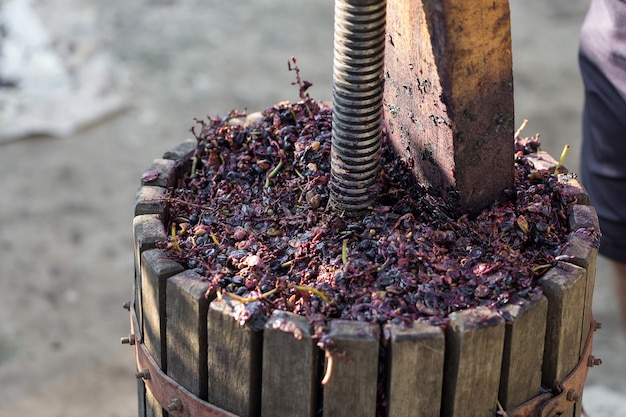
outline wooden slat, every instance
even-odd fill
[[[145,385],[142,378],[137,378],[137,388],[138,410],[137,408],[138,413],[138,417],[146,417],[146,394]],[[136,371],[140,371],[136,367],[135,368]]]
[[[572,205],[568,211],[569,226],[571,231],[583,228],[595,230],[599,230],[599,222],[596,210],[591,206],[578,204],[579,205]]]
[[[166,310],[166,282],[169,277],[183,271],[183,267],[174,261],[168,260],[164,251],[159,249],[151,249],[143,252],[141,256],[141,278],[139,290],[141,292],[142,328],[144,343],[154,360],[163,371],[167,371],[166,354],[165,324]],[[146,416],[162,416],[166,414],[154,399],[150,392],[146,390]]]
[[[501,311],[506,321],[505,341],[500,382],[499,399],[500,403],[505,410],[510,410],[516,407],[540,394],[541,384],[541,364],[543,356],[548,305],[547,297],[542,297],[538,300],[532,301],[514,297]]]
[[[226,298],[219,301],[215,300],[210,304],[209,309],[207,326],[208,354],[208,402],[242,417],[254,417],[260,415],[261,373],[262,357],[262,330],[253,330],[249,326],[240,324],[235,318],[235,309],[241,308],[241,304]]]
[[[578,362],[580,351],[580,343],[582,332],[583,309],[585,302],[586,280],[586,270],[573,264],[560,262],[546,273],[539,281],[544,293],[548,299],[548,317],[542,374],[542,382],[546,387],[553,388],[569,373]]]
[[[323,389],[323,417],[362,417],[375,416],[376,412],[377,384],[380,329],[378,324],[351,321],[335,320],[330,323],[329,335],[333,342],[332,363],[332,373],[330,379]]]
[[[571,232],[568,237],[567,244],[562,254],[571,258],[566,261],[586,269],[585,286],[584,307],[582,315],[581,335],[580,350],[583,351],[587,338],[588,333],[591,329],[593,292],[595,286],[596,268],[599,242],[597,238],[600,229],[599,222],[596,211],[592,206],[579,204],[571,206],[568,212],[569,224]],[[574,416],[579,417],[582,413],[582,407],[580,402],[575,403],[575,411]],[[578,197],[578,201],[589,204],[584,197]]]
[[[577,178],[571,175],[564,175],[562,174],[558,176],[562,188],[561,192],[569,198],[576,200],[577,204],[582,205],[590,205],[590,198],[584,187]]]
[[[599,232],[599,223],[596,211],[592,206],[582,205],[575,205],[570,208],[569,213],[570,233],[567,239],[567,244],[562,254],[569,258],[566,261],[586,269],[585,284],[584,309],[582,316],[582,331],[580,345],[582,352],[591,323],[592,311],[592,304],[596,272],[596,265],[598,253],[598,242],[597,237],[592,235]]]
[[[163,154],[163,159],[181,160],[186,157],[191,155],[195,150],[197,144],[197,140],[195,139],[188,138]]]
[[[166,239],[166,235],[162,220],[159,215],[156,214],[136,215],[133,220],[133,234],[135,249],[135,260],[138,267],[140,265],[140,254],[146,250],[154,248],[157,242],[162,241]]]
[[[577,200],[577,204],[586,205],[590,205],[590,199],[588,194],[576,176],[569,173],[569,171],[565,166],[561,165],[559,168],[557,175],[564,195],[569,198],[574,198]],[[539,150],[536,154],[526,155],[527,162],[528,160],[536,170],[547,170],[554,173],[559,162],[546,152]]]
[[[439,417],[440,413],[444,366],[445,338],[441,327],[418,321],[411,326],[389,325],[385,327],[385,334],[388,338],[387,377],[387,389],[388,417],[413,416],[417,417],[426,416]]]
[[[165,188],[157,186],[142,186],[137,190],[135,205],[135,216],[146,214],[159,214],[161,218],[165,218],[165,207],[163,202],[166,192]]]
[[[174,174],[176,162],[170,159],[154,159],[152,163],[144,173],[141,178],[142,178],[141,185],[145,186],[172,187],[176,179]]]
[[[134,257],[135,271],[135,284],[137,289],[141,288],[138,280],[140,276],[141,266],[141,254],[146,250],[155,248],[157,242],[166,240],[166,236],[164,227],[159,215],[153,214],[135,216],[133,220]],[[140,297],[136,302],[137,306],[141,306]],[[140,291],[137,291],[137,296],[140,296]],[[141,324],[141,317],[139,317],[140,321]]]
[[[166,236],[162,222],[157,214],[146,214],[140,215],[134,217],[133,222],[134,255],[134,264],[135,274],[134,278],[135,294],[135,308],[140,327],[142,326],[143,321],[141,303],[142,303],[141,282],[141,255],[144,251],[155,248],[156,242],[164,240]],[[138,379],[138,416],[143,417],[146,415],[146,396],[145,387],[142,379]]]
[[[167,417],[168,415],[167,411],[163,409],[156,399],[149,390],[146,389],[145,406],[145,412],[146,417]]]
[[[156,160],[148,170],[159,170],[159,176],[155,180],[144,182],[145,185],[139,188],[136,196],[135,211],[135,217],[133,221],[133,229],[135,249],[135,286],[136,290],[135,299],[136,312],[140,327],[144,329],[144,318],[142,282],[142,253],[155,247],[156,242],[161,241],[166,238],[162,220],[165,214],[165,209],[163,203],[160,199],[165,195],[165,186],[171,185],[174,178],[174,161]],[[159,416],[166,415],[154,398],[151,393],[146,390],[142,379],[138,379],[138,394],[139,416]],[[155,347],[157,342],[151,338],[150,343]],[[152,323],[147,327],[152,328]]]
[[[535,170],[547,170],[553,173],[555,169],[558,164],[558,162],[553,156],[546,152],[539,149],[536,153],[527,155],[525,157],[528,162],[530,162]],[[558,172],[567,172],[567,168],[561,167]]]
[[[166,285],[167,314],[165,339],[167,340],[167,374],[192,393],[202,399],[207,400],[207,317],[209,300],[204,296],[210,285],[198,274],[189,270],[187,270],[169,278]]]
[[[274,311],[265,327],[263,338],[263,358],[261,416],[266,417],[281,417],[285,416],[312,417],[317,415],[320,391],[318,374],[320,355],[321,350],[316,346],[316,342],[312,338],[312,327],[307,318],[290,313],[279,311]]]
[[[475,308],[450,314],[450,322],[446,330],[446,341],[444,383],[442,410],[442,417],[462,416],[489,417],[494,416],[497,410],[498,393],[505,332],[504,320],[498,313],[483,307]]]
[[[162,249],[152,249],[142,253],[141,284],[143,317],[144,317],[143,330],[144,343],[163,372],[167,370],[165,350],[166,350],[166,284],[168,278],[184,270],[181,264],[167,259],[167,255]]]
[[[504,189],[513,185],[514,125],[511,38],[508,0],[450,0],[432,1],[387,1],[387,41],[385,47],[384,117],[387,125],[391,143],[397,155],[407,161],[419,181],[442,187],[457,187],[462,204],[472,211],[477,211],[501,197]]]

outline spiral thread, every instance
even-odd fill
[[[333,91],[332,154],[331,163],[331,205],[348,214],[355,214],[364,211],[371,206],[377,195],[373,189],[379,170],[381,150],[383,74],[386,16],[386,0],[335,0]]]

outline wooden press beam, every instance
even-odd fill
[[[458,189],[464,209],[474,213],[503,197],[503,190],[512,186],[514,175],[514,113],[511,38],[508,0],[398,0],[387,2],[387,35],[385,55],[384,115],[392,145],[397,154],[409,164],[419,182],[441,187]]]

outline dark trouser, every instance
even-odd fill
[[[583,143],[581,155],[581,173],[582,181],[590,196],[592,204],[597,209],[602,235],[600,246],[600,253],[617,262],[626,263],[626,102],[595,64],[581,54],[578,59],[585,88],[585,101],[583,117]]]

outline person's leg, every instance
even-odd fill
[[[616,293],[621,313],[622,323],[626,332],[626,163],[626,103],[597,67],[581,56],[580,65],[585,87],[585,103],[583,115],[583,139],[581,157],[581,179],[591,198],[591,203],[597,211],[602,235],[600,242],[600,254],[611,261],[614,276]]]
[[[612,261],[611,263],[613,267],[614,271],[616,291],[618,301],[621,314],[622,323],[625,335],[626,333],[626,264]]]

